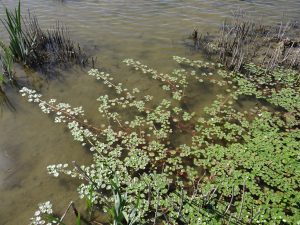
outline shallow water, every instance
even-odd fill
[[[187,38],[193,29],[197,27],[200,32],[213,32],[217,30],[219,24],[231,14],[232,10],[239,8],[245,9],[257,18],[261,18],[267,23],[276,23],[282,18],[299,19],[300,1],[286,1],[282,0],[258,1],[253,0],[237,1],[232,0],[224,1],[209,0],[197,1],[163,0],[159,1],[135,0],[117,1],[101,0],[22,0],[23,12],[28,8],[36,14],[43,28],[51,27],[58,20],[69,26],[70,36],[92,55],[97,57],[99,66],[112,73],[118,82],[124,82],[129,88],[138,87],[144,92],[160,97],[163,93],[158,91],[158,83],[152,81],[147,77],[138,73],[132,73],[120,62],[125,58],[131,58],[138,59],[144,63],[164,71],[168,71],[175,65],[171,60],[173,55],[195,58],[200,56],[193,49]],[[77,196],[74,189],[78,184],[67,178],[54,179],[46,174],[46,165],[75,160],[79,163],[90,161],[90,155],[79,144],[72,141],[71,135],[60,125],[55,124],[47,115],[42,114],[38,108],[22,99],[13,89],[7,92],[16,110],[12,111],[4,108],[0,120],[0,224],[7,225],[27,224],[38,203],[51,199],[58,210],[63,211],[71,199],[77,200]],[[65,73],[63,80],[41,81],[36,74],[26,71],[21,67],[17,67],[18,76],[25,77],[47,97],[70,103],[74,106],[83,105],[89,118],[94,118],[98,115],[96,98],[109,90],[86,75],[86,70],[75,68]],[[202,107],[212,101],[219,89],[213,88],[190,93],[193,103],[191,107],[196,111],[201,111]],[[12,8],[17,4],[16,0],[0,0],[0,8],[4,7],[1,2]],[[2,39],[8,38],[1,28],[0,33]],[[100,124],[102,119],[97,119],[96,123]],[[3,19],[3,12],[1,8],[0,15]]]

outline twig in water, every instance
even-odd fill
[[[72,207],[73,211],[76,216],[77,217],[78,217],[78,213],[79,214],[77,209],[76,209],[75,205],[73,201],[71,201],[68,206],[64,213],[60,219],[59,223],[60,222],[61,223],[65,217],[70,208]]]

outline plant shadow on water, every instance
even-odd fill
[[[15,108],[13,104],[9,99],[5,93],[1,88],[0,86],[0,116],[2,115],[4,108],[6,108],[12,111],[15,111]]]

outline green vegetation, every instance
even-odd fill
[[[300,174],[299,142],[300,138],[299,125],[300,110],[299,105],[299,73],[291,69],[277,68],[271,71],[264,71],[263,67],[252,64],[245,65],[245,73],[226,71],[222,65],[198,60],[194,61],[177,56],[173,58],[180,65],[169,74],[164,74],[152,69],[138,61],[128,59],[123,62],[135,71],[148,75],[162,83],[161,88],[170,94],[170,98],[157,101],[154,96],[143,96],[137,88],[130,91],[109,74],[93,69],[88,73],[115,91],[116,97],[105,95],[99,97],[99,112],[107,119],[108,123],[105,128],[99,128],[88,122],[81,107],[72,108],[68,103],[56,103],[55,98],[45,102],[37,92],[24,87],[21,91],[22,95],[28,97],[28,101],[37,103],[42,111],[53,116],[56,123],[65,123],[76,141],[89,148],[93,154],[93,164],[85,166],[61,164],[48,166],[48,172],[56,177],[60,174],[64,174],[81,179],[83,183],[78,187],[79,197],[88,199],[89,210],[109,212],[112,224],[300,224],[299,207],[300,198],[299,191]],[[217,96],[216,100],[204,109],[204,115],[200,116],[186,109],[184,105],[189,93],[189,84],[195,81],[206,84],[216,84],[226,94]],[[251,96],[268,103],[267,107],[260,104],[253,109],[244,112],[238,111],[237,102],[245,96]],[[53,211],[36,213],[31,224],[41,224]],[[185,142],[175,145],[175,139],[182,134],[190,136]],[[96,224],[97,218],[94,213],[88,220],[92,224]],[[118,184],[111,181],[118,177]],[[136,115],[128,119],[128,113]],[[81,213],[81,219],[87,221]]]
[[[9,47],[5,47],[4,43],[1,42],[1,46],[4,52],[2,57],[3,71],[12,79],[13,70],[12,66],[13,62],[17,62],[48,75],[57,73],[56,68],[67,68],[74,64],[86,65],[88,62],[88,58],[81,50],[78,44],[71,41],[68,35],[67,29],[58,23],[57,23],[55,28],[44,31],[40,28],[37,18],[29,14],[27,18],[24,19],[21,12],[21,4],[19,0],[18,7],[13,10],[5,9],[5,19],[0,19],[9,35]]]
[[[0,19],[6,30],[9,36],[9,44],[6,45],[1,39],[0,42],[0,61],[1,65],[0,78],[0,106],[4,105],[11,109],[14,108],[5,94],[5,89],[8,83],[15,87],[19,87],[18,80],[15,76],[13,65],[15,63],[20,63],[35,70],[44,74],[49,78],[53,77],[57,77],[60,73],[59,69],[65,69],[70,68],[73,64],[78,64],[83,66],[88,65],[88,58],[86,54],[82,52],[79,44],[75,44],[68,36],[67,28],[64,27],[58,22],[54,28],[45,31],[40,28],[37,18],[29,13],[27,18],[24,19],[21,12],[21,4],[19,0],[17,7],[13,11],[5,7],[5,17]]]
[[[26,41],[23,30],[22,26],[21,5],[19,0],[18,7],[13,11],[8,10],[10,9],[5,8],[6,18],[2,20],[1,20],[5,27],[9,35],[10,41],[9,49],[16,60],[20,61],[25,62],[26,59],[29,53],[29,50],[27,44],[26,46]]]
[[[3,51],[1,52],[0,50],[0,54],[1,58],[0,59],[2,63],[2,69],[3,73],[0,74],[0,84],[6,81],[5,80],[4,78],[7,77],[9,81],[13,81],[14,77],[13,62],[13,56],[10,49],[6,47],[4,43],[0,40],[0,49],[1,47]]]
[[[96,212],[106,212],[110,217],[109,223],[116,225],[155,224],[300,224],[300,152],[300,77],[298,63],[293,52],[297,43],[286,40],[282,27],[278,30],[244,21],[239,19],[233,26],[227,25],[222,28],[221,39],[208,41],[204,47],[210,54],[218,56],[219,63],[196,60],[175,56],[173,58],[179,65],[169,74],[161,73],[133,59],[127,59],[123,62],[135,73],[147,75],[160,83],[161,88],[169,94],[168,98],[162,99],[157,96],[143,95],[137,87],[130,91],[108,73],[93,69],[88,74],[112,89],[115,94],[98,96],[100,114],[108,120],[106,125],[99,127],[89,122],[82,107],[72,107],[66,103],[57,103],[56,99],[45,100],[36,91],[25,87],[20,90],[21,94],[40,107],[43,112],[54,118],[54,122],[65,124],[76,141],[90,149],[93,159],[90,165],[65,164],[49,165],[46,170],[55,177],[63,174],[82,180],[78,190],[80,198],[85,198],[87,212],[79,213],[72,201],[64,214],[59,216],[53,212],[51,202],[41,203],[31,220],[31,225],[46,224],[63,224],[67,212],[73,211],[75,224],[104,224]],[[86,62],[80,51],[65,35],[65,31],[59,26],[52,33],[41,30],[35,17],[31,18],[25,27],[21,14],[20,2],[18,6],[13,12],[6,9],[6,19],[2,20],[10,38],[9,47],[0,42],[3,73],[0,76],[0,84],[14,79],[13,62],[20,62],[33,68],[48,68],[67,61]],[[217,85],[221,94],[217,95],[215,101],[203,109],[203,113],[199,114],[189,110],[187,103],[189,99],[189,88],[197,82],[201,85]],[[245,96],[258,102],[255,108],[243,111],[237,106]],[[269,50],[256,42],[260,37],[272,44]],[[198,44],[202,41],[195,32],[194,38]],[[263,59],[255,57],[264,51]],[[267,32],[271,39],[264,37]]]

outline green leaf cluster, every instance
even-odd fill
[[[300,138],[299,123],[299,87],[298,72],[281,68],[272,72],[267,72],[253,64],[249,64],[246,74],[225,71],[221,65],[178,57],[173,57],[184,69],[175,68],[171,74],[163,74],[137,61],[130,59],[123,61],[137,72],[150,75],[154,79],[162,83],[161,88],[171,95],[154,103],[155,96],[141,96],[138,89],[129,90],[120,83],[116,83],[111,75],[97,70],[91,70],[89,74],[113,89],[117,97],[105,95],[99,97],[99,112],[109,121],[106,125],[99,128],[88,122],[81,107],[72,107],[65,103],[55,103],[57,100],[44,101],[42,96],[27,88],[21,90],[22,94],[41,107],[42,111],[48,114],[52,112],[55,122],[66,124],[75,140],[88,147],[93,155],[92,165],[71,167],[61,164],[48,166],[48,172],[56,177],[63,173],[83,180],[78,189],[80,198],[88,198],[94,209],[108,211],[111,215],[113,224],[228,224],[232,223],[245,224],[296,224],[300,222],[299,204],[300,200],[299,189],[300,184],[299,143]],[[225,94],[217,96],[213,103],[205,107],[201,116],[182,106],[189,94],[188,89],[194,80],[220,86]],[[237,109],[237,101],[246,94],[271,103],[269,107],[259,107],[243,112]],[[191,137],[186,142],[178,144],[176,138],[181,134]],[[110,181],[118,177],[118,185]],[[125,115],[129,113],[134,115],[131,120]]]

